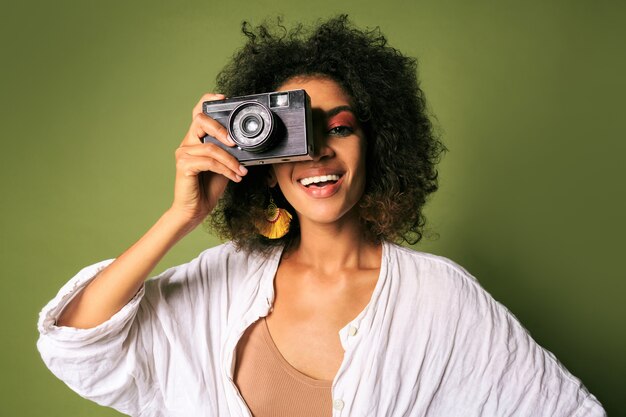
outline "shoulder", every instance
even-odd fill
[[[231,241],[214,247],[209,248],[203,251],[194,259],[185,264],[178,265],[168,269],[162,274],[156,278],[161,278],[169,275],[207,277],[219,276],[221,277],[234,274],[239,275],[245,274],[250,270],[256,270],[271,259],[272,255],[265,257],[257,253],[253,253],[238,249]]]
[[[513,345],[523,345],[529,352],[540,348],[532,339],[528,331],[508,308],[498,301],[481,285],[477,279],[461,266],[444,257],[416,251],[409,248],[393,245],[390,249],[391,268],[397,265],[391,279],[399,282],[398,299],[403,301],[405,307],[410,309],[414,315],[418,315],[437,325],[428,329],[431,334],[438,334],[444,343],[461,348],[467,355],[476,354],[476,358],[485,358],[485,365],[500,354],[508,360],[508,350]],[[482,355],[486,351],[490,351],[490,355]],[[410,298],[404,294],[411,294]]]
[[[266,266],[277,261],[280,257],[281,249],[277,248],[267,254],[252,252],[237,248],[233,242],[228,242],[223,244],[210,248],[202,252],[195,261],[199,269],[208,273],[217,273],[222,276],[230,276],[235,275],[239,277],[262,275]]]
[[[446,319],[450,325],[463,323],[470,327],[488,316],[492,318],[497,322],[517,322],[515,316],[503,305],[494,299],[490,293],[479,283],[478,279],[471,274],[464,268],[448,258],[419,251],[393,244],[388,244],[388,257],[386,261],[387,275],[399,301],[404,301],[404,305],[439,318]]]
[[[250,294],[254,294],[263,282],[269,282],[268,278],[272,270],[271,266],[279,254],[274,253],[264,256],[239,250],[231,243],[226,243],[205,250],[190,262],[169,268],[145,282],[145,293],[140,307],[144,314],[156,314],[165,317],[178,317],[177,321],[168,319],[167,323],[177,323],[178,319],[183,321],[192,320],[196,323],[203,322],[198,318],[210,311],[212,319],[222,318],[235,302],[250,299]]]
[[[494,400],[483,404],[485,412],[490,415],[502,415],[501,407],[530,411],[531,415],[541,415],[546,410],[559,410],[551,415],[572,415],[582,401],[595,401],[577,378],[572,375],[551,352],[540,346],[512,312],[492,297],[467,270],[447,258],[417,251],[396,245],[388,244],[388,266],[391,280],[398,288],[395,292],[396,301],[393,305],[409,312],[401,332],[404,343],[411,347],[405,350],[414,353],[428,351],[421,343],[425,340],[437,355],[426,362],[445,370],[446,379],[435,383],[444,392],[458,392],[457,399],[472,404],[475,398],[486,398],[495,393]],[[516,384],[502,382],[516,380]]]
[[[192,290],[198,293],[206,292],[213,294],[235,291],[244,288],[258,287],[260,281],[266,281],[280,260],[281,249],[277,248],[266,254],[246,251],[238,249],[232,242],[228,242],[205,250],[194,259],[187,263],[169,268],[146,282],[146,291],[151,292],[156,289],[160,296],[184,290]]]
[[[242,250],[238,250],[232,242],[228,242],[206,249],[199,254],[197,259],[201,262],[206,263],[227,263],[233,260],[238,261],[248,258],[250,254]]]
[[[419,251],[393,243],[384,242],[388,249],[389,260],[394,260],[402,262],[406,264],[413,264],[420,269],[427,268],[445,273],[456,275],[465,275],[475,280],[465,269],[453,261],[445,257],[429,253]]]
[[[450,289],[454,288],[463,289],[482,288],[477,279],[464,268],[453,261],[445,257],[418,251],[392,243],[385,243],[387,248],[386,253],[385,265],[390,275],[396,275],[403,280],[404,285],[413,282],[423,285],[430,284]]]
[[[172,267],[147,281],[145,286],[149,291],[154,288],[163,295],[163,288],[169,293],[185,289],[192,289],[198,287],[205,291],[210,290],[212,294],[221,289],[230,291],[248,283],[258,282],[267,270],[267,266],[276,262],[280,257],[279,249],[267,255],[239,250],[232,242],[228,242],[205,250],[194,259],[187,263]]]

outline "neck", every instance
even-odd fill
[[[323,224],[306,221],[300,223],[300,241],[289,256],[297,262],[328,275],[349,269],[369,269],[378,268],[380,264],[380,245],[365,239],[360,223],[356,215],[346,215],[341,221],[330,224]]]

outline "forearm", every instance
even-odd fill
[[[189,130],[175,153],[176,159],[176,177],[174,191],[174,200],[171,207],[144,236],[106,268],[99,273],[66,307],[57,321],[56,325],[90,329],[108,320],[133,298],[148,275],[172,246],[197,226],[213,209],[224,192],[229,180],[240,182],[247,171],[234,156],[215,144],[203,143],[201,139],[207,135],[218,139],[225,145],[234,147],[235,143],[229,138],[226,128],[217,121],[202,113],[202,102],[211,100],[224,99],[223,95],[205,94],[193,110],[194,117]],[[203,183],[198,182],[198,174],[205,172]]]
[[[57,325],[78,328],[89,328],[97,326],[110,318],[132,299],[150,273],[166,253],[183,237],[195,227],[179,215],[170,210],[163,215],[146,234],[94,278],[66,307],[57,321]]]

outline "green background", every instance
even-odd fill
[[[1,156],[2,199],[1,234],[1,310],[5,328],[1,344],[0,416],[111,416],[119,414],[78,397],[44,367],[35,348],[37,312],[75,272],[85,265],[117,255],[141,236],[168,206],[172,198],[174,151],[189,125],[191,109],[202,93],[213,90],[215,75],[243,40],[238,28],[244,18],[258,24],[264,17],[284,14],[287,23],[312,21],[347,11],[358,26],[380,26],[394,47],[420,60],[420,76],[437,128],[450,150],[441,164],[441,189],[427,206],[432,236],[416,248],[450,257],[476,275],[484,287],[518,317],[540,344],[553,353],[604,404],[610,416],[625,416],[625,286],[623,269],[625,225],[624,160],[626,136],[624,127],[626,8],[618,1],[478,1],[266,1],[64,1],[3,3],[0,14]],[[218,240],[198,229],[173,249],[157,269],[186,261]]]

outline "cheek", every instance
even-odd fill
[[[358,167],[359,185],[361,196],[362,196],[367,180],[367,175],[366,177],[367,172],[366,149],[366,144],[365,139],[362,139],[359,149],[358,153],[359,157]]]
[[[357,149],[354,150],[355,159],[357,160],[356,166],[360,176],[362,176],[365,180],[366,164],[366,143],[364,138],[361,138],[359,143]]]
[[[279,164],[272,165],[272,171],[273,175],[272,182],[272,186],[276,185],[276,183],[281,184],[286,184],[291,181],[292,165],[291,163],[285,163]]]

